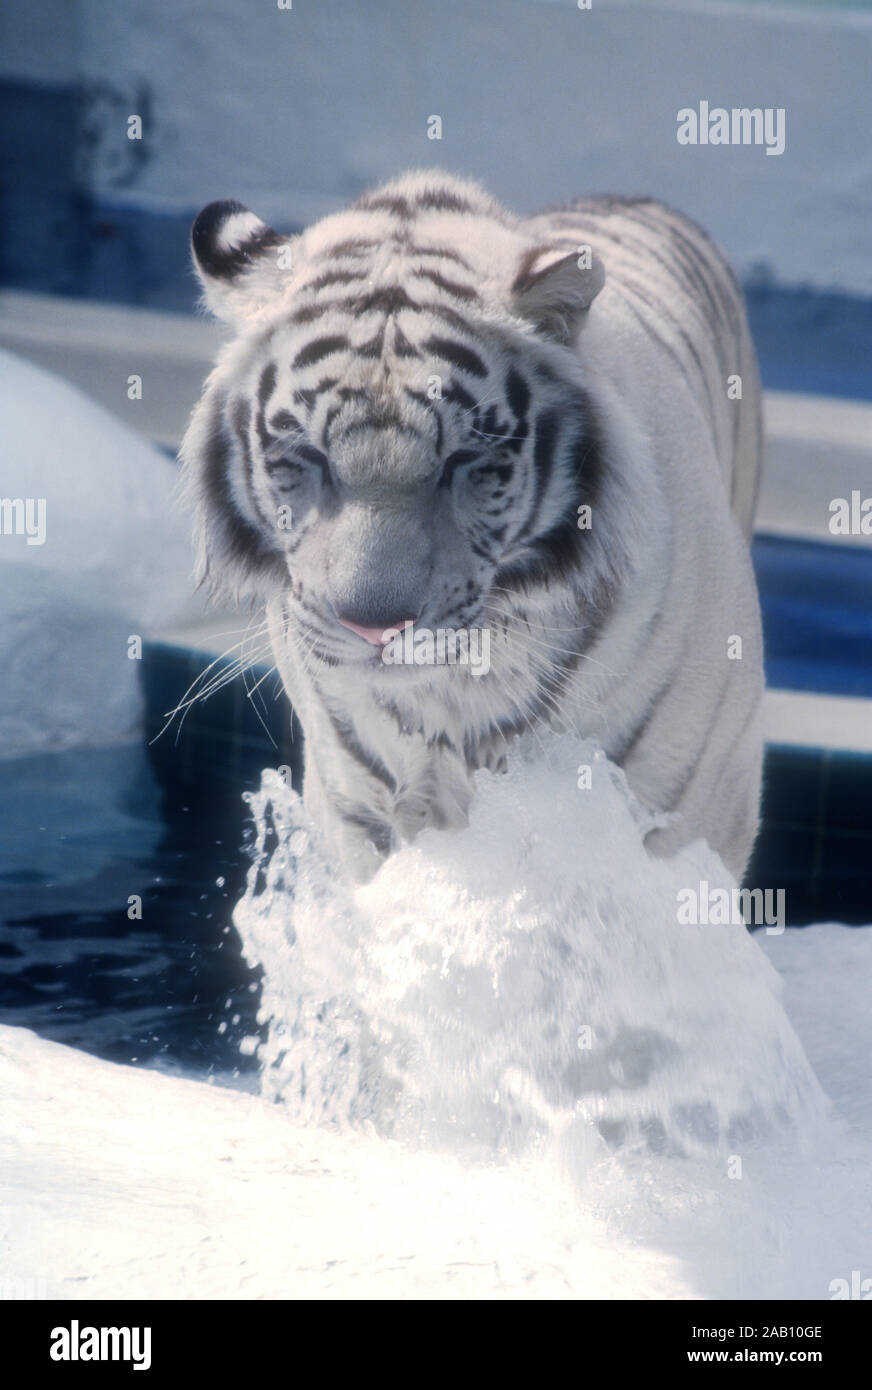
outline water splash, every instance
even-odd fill
[[[514,752],[504,775],[479,772],[469,827],[459,832],[429,831],[390,857],[370,883],[354,890],[341,887],[297,796],[269,769],[249,799],[256,826],[254,861],[235,918],[248,960],[265,970],[261,1014],[269,1035],[260,1049],[263,1089],[301,1120],[364,1128],[414,1142],[503,1156],[558,1142],[576,1167],[617,1148],[703,1156],[789,1130],[806,1140],[818,1130],[828,1106],[781,1005],[779,979],[744,926],[681,925],[676,908],[679,891],[699,885],[735,886],[719,858],[700,841],[666,861],[650,857],[643,840],[655,822],[640,809],[620,772],[592,746],[555,734],[529,754]],[[577,789],[578,765],[592,766],[592,787]]]

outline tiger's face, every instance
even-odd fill
[[[423,175],[394,194],[384,193],[288,242],[235,204],[210,205],[194,224],[194,254],[209,299],[242,330],[211,377],[182,449],[198,510],[202,562],[216,582],[264,597],[282,596],[287,623],[309,659],[378,676],[411,669],[390,659],[405,629],[465,631],[505,624],[517,593],[577,562],[577,513],[595,489],[593,426],[571,341],[602,279],[598,266],[585,271],[559,249],[526,247],[475,189],[468,208],[458,208],[455,181],[450,198]],[[481,239],[516,269],[514,279],[502,283],[482,261]]]

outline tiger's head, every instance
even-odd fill
[[[207,382],[180,451],[197,520],[201,574],[215,587],[262,599],[282,596],[288,617],[313,659],[366,671],[385,670],[385,642],[410,623],[432,630],[469,629],[505,619],[516,596],[552,583],[582,563],[578,509],[594,503],[598,484],[597,427],[574,344],[603,280],[602,266],[589,248],[533,244],[521,225],[473,184],[429,172],[401,178],[296,236],[281,236],[236,202],[211,203],[195,220],[192,237],[194,261],[209,307],[237,330]]]

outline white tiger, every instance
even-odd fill
[[[209,306],[237,330],[203,389],[181,455],[196,511],[201,573],[216,586],[265,602],[275,660],[305,733],[304,799],[338,865],[353,879],[367,878],[387,853],[425,827],[463,824],[475,768],[500,768],[511,740],[533,740],[545,724],[596,738],[649,808],[671,814],[650,841],[660,853],[703,835],[741,877],[755,837],[760,793],[762,662],[758,599],[748,549],[760,455],[759,383],[740,290],[719,252],[697,226],[652,199],[592,198],[519,221],[470,182],[430,171],[407,174],[291,239],[279,235],[237,203],[211,203],[193,224],[193,253]],[[410,637],[442,630],[491,634],[490,670],[462,664],[405,664]]]

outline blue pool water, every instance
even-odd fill
[[[3,764],[0,815],[4,829],[0,861],[0,1015],[4,1022],[30,1027],[42,1035],[120,1062],[133,1061],[225,1073],[251,1065],[238,1051],[239,1038],[256,1032],[257,978],[243,963],[229,913],[242,890],[248,861],[243,851],[242,802],[236,794],[223,800],[210,781],[210,796],[189,795],[182,778],[161,779],[145,747],[60,752]],[[141,920],[128,917],[128,899],[138,896],[142,902]]]

